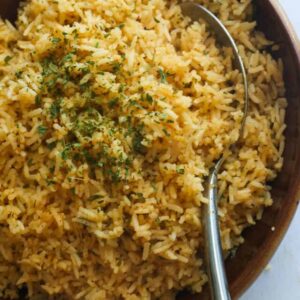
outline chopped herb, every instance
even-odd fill
[[[160,119],[163,121],[165,121],[168,116],[166,115],[168,114],[162,113],[160,115]]]
[[[155,17],[154,16],[154,20],[156,23],[160,23],[160,20],[159,20]]]
[[[120,71],[121,65],[119,62],[115,62],[113,65],[113,72],[116,73]]]
[[[38,106],[42,105],[41,104],[41,96],[40,95],[36,95],[35,100],[35,104]]]
[[[83,150],[83,154],[85,158],[87,163],[91,165],[97,165],[97,163],[93,156],[85,149]]]
[[[48,185],[49,186],[57,183],[55,182],[57,181],[50,179],[46,179],[46,181]]]
[[[143,126],[136,123],[134,116],[129,116],[117,118],[114,109],[121,109],[120,101],[127,98],[123,93],[126,86],[118,80],[112,80],[119,83],[118,89],[119,95],[108,97],[109,93],[100,97],[91,82],[86,82],[84,77],[97,62],[88,59],[89,53],[83,60],[76,56],[77,50],[65,51],[62,47],[58,52],[54,50],[40,63],[43,69],[39,94],[35,99],[36,105],[45,109],[48,114],[48,119],[52,118],[57,121],[68,122],[68,131],[65,137],[66,144],[58,142],[44,144],[51,150],[60,147],[61,167],[67,171],[73,168],[66,161],[71,160],[76,167],[86,163],[89,167],[89,175],[95,178],[100,171],[106,180],[117,183],[129,179],[134,157],[137,153],[146,154],[147,147],[142,144],[146,139],[143,135]],[[142,90],[143,99],[128,99],[127,109],[132,113],[136,110],[142,109],[155,101],[151,95]],[[121,53],[119,59],[111,61],[109,68],[101,70],[96,74],[104,74],[108,71],[118,73],[122,67],[122,61],[126,56]],[[92,135],[97,133],[107,136],[107,142],[95,145],[92,141]],[[80,101],[75,101],[69,106],[66,100],[75,93],[80,97]],[[119,144],[121,150],[115,153],[109,149],[113,143]],[[46,134],[47,130],[46,126],[39,125],[38,130],[41,135]],[[44,106],[44,99],[46,95],[53,99],[48,106]],[[54,172],[54,168],[50,162],[48,172]],[[98,199],[100,195],[92,195],[91,200]],[[52,38],[53,43],[60,43],[58,39]],[[70,84],[68,91],[64,88],[66,84]],[[102,42],[93,41],[98,46]],[[70,118],[65,120],[65,115]],[[73,178],[66,177],[69,181]],[[79,34],[73,31],[74,35]]]
[[[129,174],[129,169],[126,165],[125,170],[125,177],[128,178]]]
[[[144,109],[144,107],[142,106],[135,100],[130,99],[128,104],[130,105],[128,106],[132,106],[142,109]]]
[[[50,150],[53,150],[56,146],[56,142],[52,142],[52,143],[47,144],[47,148]]]
[[[122,23],[117,26],[117,27],[121,29],[124,28],[125,24],[123,23]]]
[[[76,30],[75,28],[72,33],[73,34],[75,39],[77,39],[79,35],[78,32],[77,28]]]
[[[134,136],[133,137],[132,146],[133,144],[133,150],[138,153],[141,154],[145,154],[146,150],[146,148],[142,143],[142,142],[144,138],[140,132],[135,132]]]
[[[7,65],[12,58],[11,56],[6,56],[4,59],[5,64]]]
[[[55,166],[54,165],[50,167],[49,170],[51,174],[53,174],[55,170]]]
[[[118,91],[119,93],[123,93],[124,91],[125,85],[124,84],[120,84]]]
[[[79,135],[87,137],[91,137],[95,130],[101,125],[102,119],[100,112],[93,108],[90,108],[85,111],[81,113],[78,117],[74,127],[75,131],[76,129],[75,135]]]
[[[104,164],[103,162],[97,162],[97,166],[101,168],[105,165]]]
[[[151,186],[156,193],[157,189],[157,187],[156,186],[152,181]]]
[[[114,172],[112,170],[108,170],[110,171],[108,172],[111,177],[111,180],[115,183],[117,183],[121,181],[121,178],[120,171],[118,168],[118,170]]]
[[[125,164],[126,166],[130,166],[132,164],[132,160],[129,158],[128,157],[125,161]]]
[[[61,100],[57,100],[53,102],[50,107],[50,114],[52,119],[53,119],[57,118],[60,112],[61,106],[60,108]]]
[[[110,136],[113,136],[115,133],[115,129],[114,128],[110,128],[108,132]]]
[[[163,71],[164,70],[160,69],[158,71],[160,77],[161,83],[167,83],[167,78],[168,74]]]
[[[87,61],[87,64],[92,65],[92,66],[96,64],[95,63],[94,61]]]
[[[69,144],[67,145],[66,145],[64,149],[61,153],[61,156],[63,160],[67,160],[67,159],[69,155],[69,153],[71,149],[71,145]]]
[[[165,127],[164,129],[163,127],[163,133],[164,131],[165,135],[169,137],[170,135],[170,134]]]
[[[43,134],[44,136],[47,131],[47,127],[43,126],[44,125],[39,125],[37,129],[39,134],[43,136]]]
[[[75,143],[71,146],[73,146],[73,148],[77,149],[81,148],[81,144],[79,143]]]
[[[51,62],[50,62],[48,66],[50,71],[55,74],[58,73],[58,66],[55,64]]]
[[[184,83],[184,88],[191,88],[192,86],[192,82],[188,82],[190,83]]]
[[[51,37],[51,41],[53,44],[57,44],[61,42],[61,39],[57,37],[53,37],[52,39]]]
[[[62,58],[62,63],[68,62],[73,60],[72,59],[74,55],[74,54],[75,53],[71,52],[67,54]]]
[[[146,98],[147,102],[152,103],[153,103],[153,99],[151,95],[147,94],[146,93]]]
[[[145,198],[142,193],[136,193],[137,196],[140,201],[141,202],[145,202]]]
[[[181,174],[181,175],[185,173],[185,169],[181,167],[177,167],[176,170],[177,174]]]
[[[108,106],[109,104],[109,108],[113,108],[114,107],[118,104],[119,98],[117,97],[109,101]]]
[[[19,79],[22,77],[23,71],[17,71],[15,74],[15,76]]]

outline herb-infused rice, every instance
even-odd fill
[[[174,1],[154,0],[29,0],[22,4],[16,28],[6,21],[0,22],[0,297],[17,299],[19,289],[26,287],[30,299],[54,297],[65,299],[171,299],[176,291],[186,288],[199,293],[207,280],[202,259],[201,209],[206,201],[203,193],[206,177],[215,160],[224,152],[228,157],[219,178],[219,211],[223,249],[228,252],[243,242],[241,231],[261,217],[264,207],[273,204],[267,182],[274,179],[282,166],[284,120],[286,103],[281,62],[274,60],[268,52],[272,45],[254,26],[251,0],[199,1],[218,15],[237,41],[249,75],[250,110],[238,159],[226,148],[238,138],[244,95],[241,75],[232,66],[230,49],[220,49],[210,30],[202,22],[190,24]]]

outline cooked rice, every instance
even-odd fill
[[[242,230],[261,218],[264,207],[272,205],[268,181],[273,180],[283,165],[285,103],[281,61],[274,60],[268,51],[272,45],[256,28],[251,16],[253,8],[250,0],[199,1],[218,15],[237,41],[249,75],[251,104],[242,146],[237,159],[227,148],[237,139],[241,120],[244,93],[241,75],[232,66],[230,49],[220,49],[209,29],[202,22],[190,24],[174,1],[146,0],[30,0],[21,6],[16,29],[7,21],[0,22],[0,297],[15,299],[23,286],[27,288],[30,299],[53,296],[68,299],[171,299],[177,291],[187,288],[200,293],[207,280],[201,255],[202,243],[201,209],[206,201],[203,192],[209,169],[224,152],[228,157],[219,178],[219,211],[223,248],[227,252],[242,244]]]

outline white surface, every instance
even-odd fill
[[[260,276],[254,284],[245,294],[240,300],[300,300],[300,208],[298,211],[286,236],[270,263],[268,268]],[[300,0],[279,0],[288,15],[298,34],[300,38]]]

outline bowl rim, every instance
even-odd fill
[[[276,233],[270,240],[267,247],[270,250],[259,257],[255,256],[255,265],[248,274],[243,274],[242,278],[234,281],[230,288],[233,298],[237,299],[243,295],[246,291],[256,280],[265,268],[279,247],[285,236],[294,217],[297,210],[300,199],[300,175],[297,181],[299,184],[292,187],[295,198],[291,200],[289,205],[285,214],[285,218],[282,218],[280,225],[281,226]],[[295,67],[298,71],[298,75],[300,78],[300,42],[296,32],[293,26],[281,4],[276,0],[266,0],[269,2],[278,18],[282,24],[283,28],[286,32],[288,37],[288,42],[290,45],[292,50],[297,58],[297,61],[295,61]]]

